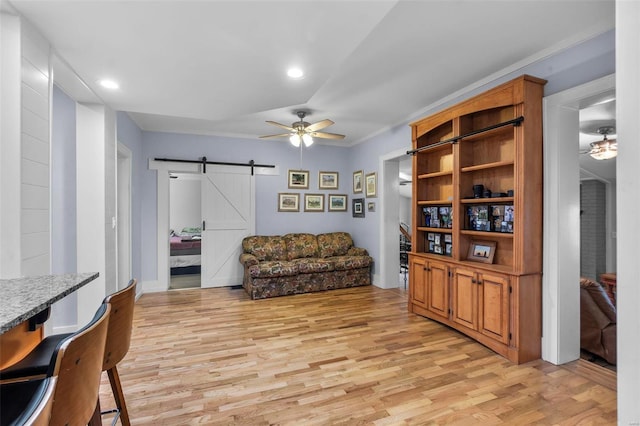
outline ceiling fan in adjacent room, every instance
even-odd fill
[[[608,139],[606,135],[615,134],[615,127],[611,126],[601,126],[596,129],[596,133],[603,135],[603,140],[590,143],[590,148],[579,152],[582,154],[588,154],[593,158],[597,160],[604,160],[613,158],[617,156],[617,139]]]
[[[273,121],[265,121],[268,123],[285,129],[289,132],[279,134],[260,136],[260,138],[266,139],[288,137],[291,144],[298,148],[301,144],[301,142],[308,147],[314,142],[312,138],[338,139],[343,139],[345,135],[323,132],[318,131],[334,124],[332,120],[327,119],[311,124],[303,120],[308,113],[304,111],[297,111],[296,114],[300,120],[289,126]]]

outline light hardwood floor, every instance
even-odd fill
[[[406,312],[406,291],[396,289],[386,290],[369,286],[358,288],[251,301],[242,290],[220,289],[180,290],[143,295],[136,304],[132,345],[119,370],[133,425],[185,425],[189,424],[278,425],[372,424],[377,425],[469,424],[560,425],[616,423],[615,373],[579,360],[566,366],[557,366],[541,361],[515,365],[461,334],[437,323]],[[111,396],[105,376],[101,390],[102,409],[109,408]]]

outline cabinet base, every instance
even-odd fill
[[[440,323],[468,336],[483,345],[516,364],[520,364],[536,360],[541,358],[541,352],[532,352],[524,353],[515,347],[498,342],[476,331],[460,325],[450,320],[445,320],[440,316],[432,313],[422,306],[413,303],[409,303],[409,311],[415,314]]]

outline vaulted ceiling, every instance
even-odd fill
[[[337,123],[325,130],[346,135],[344,141],[326,141],[349,146],[416,117],[431,104],[467,87],[524,64],[614,28],[614,0],[520,0],[342,1],[320,0],[298,1],[224,1],[10,0],[8,6],[24,16],[52,43],[59,69],[72,70],[97,97],[116,110],[127,111],[143,130],[254,138],[279,131],[265,123],[266,119],[288,124],[297,120],[293,112],[301,109],[311,112],[306,121],[313,122],[328,118]],[[97,80],[108,77],[119,81],[120,88],[111,92],[99,86]],[[298,66],[306,72],[302,79],[292,80],[285,75],[290,66]],[[64,87],[62,71],[55,77]]]

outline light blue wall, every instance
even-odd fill
[[[76,178],[76,103],[54,84],[52,96],[51,163],[51,273],[56,274],[77,272],[77,249]],[[75,308],[77,296],[75,292],[53,305],[52,316],[55,320],[55,327],[74,325],[77,321]]]
[[[299,149],[293,147],[286,141],[269,141],[151,132],[143,132],[143,156],[146,160],[156,158],[166,158],[198,160],[205,156],[210,161],[246,163],[253,159],[257,164],[278,165],[279,175],[256,175],[256,233],[266,235],[284,234],[290,232],[304,232],[317,233],[348,229],[352,220],[349,207],[348,212],[328,212],[326,205],[326,194],[348,194],[351,201],[351,176],[356,167],[351,165],[348,148],[315,144],[308,148],[303,148],[301,164]],[[156,172],[145,165],[142,180],[142,205],[143,265],[142,276],[144,280],[156,280],[157,261],[156,256],[157,230],[157,179]],[[301,193],[301,212],[277,212],[277,197],[280,192]],[[289,169],[298,169],[309,170],[309,190],[292,190],[287,188],[287,173]],[[325,213],[302,211],[302,198],[304,193],[325,194]],[[339,189],[331,191],[318,189],[318,171],[339,171]]]
[[[142,212],[142,192],[141,177],[146,168],[146,163],[143,157],[142,150],[142,132],[126,113],[117,112],[117,141],[121,143],[131,150],[132,154],[132,167],[131,210],[132,214],[131,223],[132,251],[131,256],[133,277],[141,281],[142,271],[142,231],[141,233],[143,219]]]
[[[376,261],[380,258],[379,235],[380,207],[376,198],[376,212],[366,212],[365,218],[352,218],[350,205],[348,213],[277,213],[277,192],[288,192],[286,170],[300,168],[299,152],[284,141],[280,143],[253,140],[147,132],[142,132],[142,156],[145,162],[141,178],[142,216],[142,280],[156,280],[156,173],[147,169],[148,158],[165,157],[196,159],[205,156],[212,161],[247,162],[252,159],[259,163],[279,165],[280,176],[257,176],[256,181],[257,234],[283,234],[289,232],[309,232],[316,233],[337,230],[344,230],[351,233],[356,244],[367,249]],[[545,58],[512,72],[445,102],[427,107],[393,128],[351,148],[315,145],[303,151],[302,169],[310,171],[310,191],[291,191],[296,192],[332,192],[349,194],[349,205],[354,197],[351,186],[352,171],[378,172],[379,158],[399,150],[410,149],[411,141],[409,122],[436,112],[460,101],[525,73],[549,80],[544,90],[546,96],[615,72],[615,31],[610,31],[550,57]],[[317,191],[317,174],[319,170],[339,171],[340,175],[340,191]],[[374,263],[374,273],[379,274],[379,264]],[[425,83],[434,84],[438,82],[429,82],[425,75]]]

